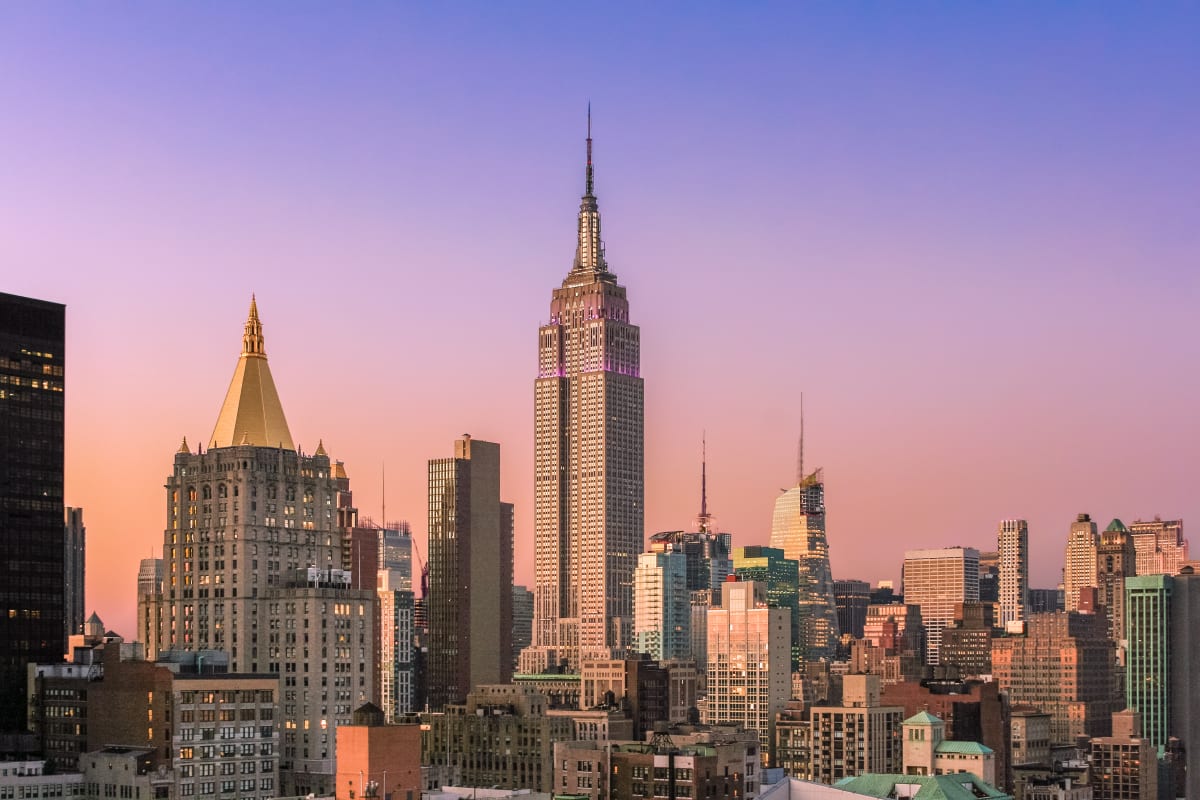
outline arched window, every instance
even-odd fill
[[[211,499],[212,495],[211,486],[209,485],[205,485],[202,490],[202,497],[205,501]]]
[[[226,498],[228,495],[228,487],[223,483],[218,485],[218,498]]]
[[[194,486],[189,486],[187,490],[188,494],[188,498],[189,502],[195,502],[197,499],[197,494],[196,490]]]

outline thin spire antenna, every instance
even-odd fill
[[[804,477],[804,411],[803,392],[800,393],[800,432],[798,448],[797,465],[797,484],[803,483]]]
[[[592,141],[591,124],[591,104],[589,100],[587,114],[587,137],[586,141],[587,151],[586,174],[586,195],[591,197],[594,193],[594,179],[592,149],[593,145]]]
[[[707,510],[707,493],[706,470],[706,431],[702,431],[702,465],[701,488],[701,508],[698,520],[700,532],[704,533],[708,533],[711,516]]]
[[[381,499],[382,497],[381,506],[381,529],[387,529],[386,510],[386,466],[385,462],[381,464]]]

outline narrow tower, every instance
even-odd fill
[[[775,501],[770,547],[783,550],[785,557],[799,562],[799,584],[797,638],[795,645],[801,660],[816,660],[833,657],[839,633],[826,533],[823,471],[819,468],[805,476],[803,462],[803,414],[797,461],[797,485],[786,491]]]
[[[589,107],[585,191],[580,203],[575,260],[560,288],[553,291],[549,321],[538,330],[538,374],[535,384],[535,514],[536,580],[534,643],[522,658],[521,671],[539,670],[564,661],[577,670],[580,656],[617,657],[630,645],[632,629],[632,579],[643,536],[643,384],[640,375],[640,332],[630,321],[626,292],[608,267],[601,237],[600,216],[595,192]]]

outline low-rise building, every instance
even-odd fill
[[[80,761],[87,798],[137,798],[141,800],[175,800],[178,796],[174,775],[164,764],[155,765],[156,760],[155,753],[149,749],[112,746],[84,754]]]
[[[40,759],[0,761],[0,798],[80,798],[86,797],[86,788],[82,774],[76,772],[68,773],[60,773],[53,769],[47,771],[45,760]]]
[[[966,773],[972,774],[989,784],[995,784],[996,771],[994,751],[978,742],[964,742],[945,740],[945,723],[932,714],[923,711],[903,721],[903,773],[907,775],[936,775]]]
[[[335,797],[339,800],[375,797],[397,800],[417,800],[421,797],[420,726],[416,724],[386,724],[386,712],[369,702],[352,712],[351,723],[338,726],[336,733],[336,764]]]

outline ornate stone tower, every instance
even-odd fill
[[[640,375],[638,327],[630,323],[626,291],[609,270],[601,238],[599,206],[595,195],[589,110],[585,187],[578,218],[577,247],[573,267],[552,297],[549,323],[540,327],[538,373],[535,383],[535,498],[536,586],[533,644],[521,658],[521,671],[540,670],[564,660],[576,670],[581,657],[619,657],[630,643],[632,624],[632,577],[643,542],[643,383]]]

